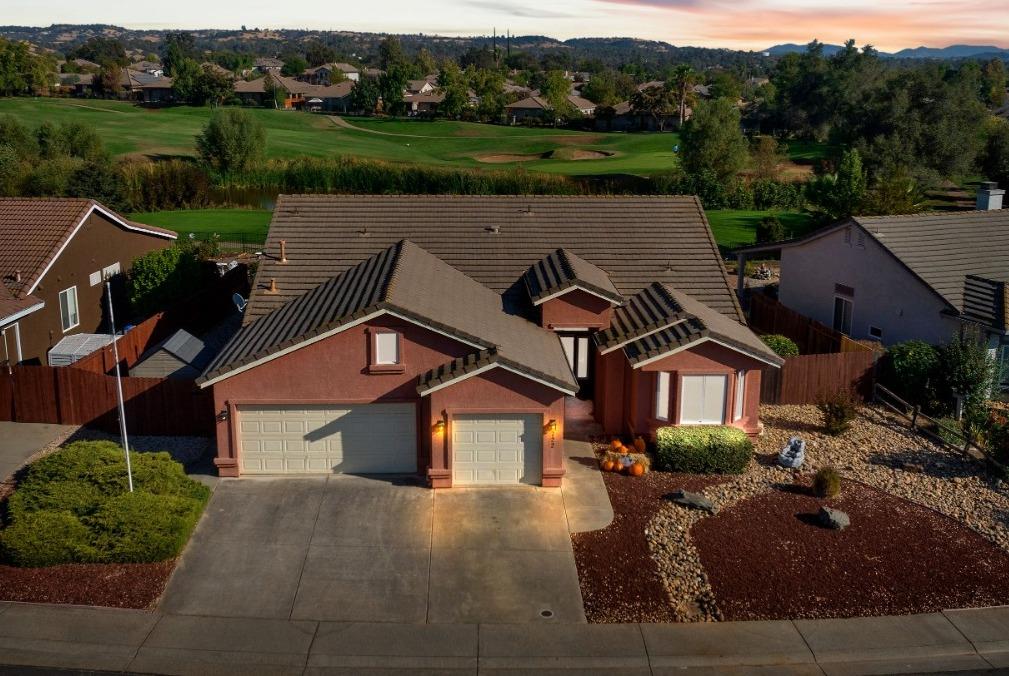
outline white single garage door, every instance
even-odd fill
[[[279,405],[239,407],[241,473],[246,474],[373,473],[414,473],[417,468],[416,410],[414,404],[362,404],[341,406],[327,405]]]
[[[453,485],[492,485],[525,483],[539,485],[542,477],[542,416],[537,414],[486,414],[482,415],[458,415],[452,421]]]
[[[686,375],[682,377],[680,413],[680,425],[720,424],[724,423],[727,385],[727,375]]]

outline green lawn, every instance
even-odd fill
[[[260,209],[199,209],[129,214],[132,220],[173,230],[184,236],[190,233],[200,235],[216,233],[226,240],[230,236],[242,234],[251,242],[258,243],[265,241],[271,217],[271,211]],[[805,213],[762,211],[710,210],[706,213],[716,240],[723,251],[754,243],[757,223],[766,215],[777,214],[783,223],[788,237],[801,236],[812,229],[811,215]]]
[[[707,210],[706,214],[716,241],[723,250],[729,250],[754,243],[757,224],[763,218],[769,215],[777,215],[784,225],[786,238],[796,237],[807,233],[813,228],[812,217],[807,213],[766,211],[724,210]]]
[[[250,243],[265,243],[271,217],[271,211],[258,209],[196,209],[192,210],[166,211],[130,214],[131,220],[172,230],[183,236],[193,233],[200,235],[218,234],[224,239],[237,235],[244,235]]]
[[[536,171],[573,175],[622,174],[647,175],[673,169],[678,161],[671,148],[680,142],[676,133],[593,133],[543,128],[534,129],[449,121],[418,121],[369,118],[346,118],[351,127],[338,125],[330,116],[264,109],[247,109],[267,128],[267,156],[278,158],[348,155],[392,161],[456,167],[509,168],[520,166]],[[31,127],[46,119],[54,122],[80,121],[94,126],[115,155],[176,156],[194,154],[194,140],[211,113],[210,108],[185,106],[151,109],[122,102],[80,99],[0,98],[0,115],[10,114]],[[573,151],[605,153],[594,159],[575,159],[570,156]],[[565,158],[549,157],[556,150]]]

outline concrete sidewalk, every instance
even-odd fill
[[[0,603],[0,664],[162,674],[232,673],[309,674],[413,673],[466,674],[486,673],[653,674],[803,674],[836,675],[981,671],[1009,667],[1009,607],[969,610],[900,617],[666,625],[414,624],[329,622],[175,615],[140,611]]]
[[[561,490],[570,533],[587,532],[604,528],[612,522],[614,515],[608,493],[591,444],[584,441],[565,439],[564,443],[565,465],[566,471]]]
[[[6,481],[10,476],[24,465],[29,458],[52,442],[73,432],[78,427],[43,423],[19,423],[0,421],[0,482]]]

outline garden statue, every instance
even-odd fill
[[[804,461],[805,453],[805,441],[798,437],[793,436],[779,454],[778,459],[779,464],[784,467],[794,469],[801,467]]]

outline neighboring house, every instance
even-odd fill
[[[544,97],[538,96],[531,96],[505,106],[506,117],[510,123],[514,124],[530,118],[545,120],[551,119],[553,112],[552,107]],[[568,95],[567,100],[585,117],[593,116],[597,107],[595,103],[576,95]]]
[[[265,82],[265,76],[252,80],[236,80],[234,84],[234,90],[235,94],[241,101],[243,105],[256,105],[261,106],[265,104],[267,99],[264,86]]]
[[[594,400],[594,415],[605,433],[652,435],[660,425],[729,424],[757,434],[761,370],[782,362],[747,328],[698,200],[692,197],[360,196],[280,196],[241,328],[197,382],[213,390],[218,423],[216,464],[221,474],[422,473],[432,486],[529,483],[556,486],[562,481],[565,399],[575,395]]]
[[[131,222],[93,200],[70,198],[0,198],[0,329],[3,357],[11,363],[25,362],[46,363],[46,352],[65,336],[77,333],[95,333],[105,328],[103,279],[126,271],[134,259],[150,251],[166,247],[177,237],[174,232]]]
[[[656,131],[663,130],[668,131],[678,129],[679,125],[679,118],[678,111],[667,115],[655,116],[633,110],[630,101],[624,101],[614,105],[611,109],[601,106],[596,108],[594,124],[597,131]],[[686,111],[685,119],[689,119],[692,114],[692,109],[688,107]]]
[[[344,63],[332,63],[330,64],[325,64],[315,67],[306,69],[299,79],[312,84],[327,86],[345,79],[357,82],[360,76],[360,72],[351,65]]]
[[[435,114],[439,105],[445,100],[445,94],[435,91],[429,93],[410,95],[405,95],[403,101],[408,116],[427,116]]]
[[[1000,360],[1009,361],[1009,298],[1006,285],[1009,281],[1009,210],[1001,209],[1003,191],[988,183],[979,193],[978,210],[963,212],[934,212],[903,216],[857,217],[826,227],[798,240],[740,249],[741,258],[773,250],[781,250],[780,301],[786,306],[857,339],[871,339],[889,345],[915,338],[937,345],[958,335],[964,323],[980,326],[988,334],[991,347],[999,350]]]
[[[256,59],[253,66],[254,70],[258,71],[264,74],[269,73],[278,73],[282,69],[284,64],[281,59],[265,57]]]
[[[421,79],[417,80],[408,80],[404,90],[404,96],[411,96],[432,93],[436,90],[436,84],[437,80],[425,79]]]
[[[129,66],[130,69],[135,71],[140,72],[156,77],[160,77],[164,76],[164,70],[161,64],[144,60],[139,62],[134,63]]]
[[[286,77],[275,73],[270,75],[275,85],[285,93],[283,105],[285,109],[311,109],[332,112],[346,113],[351,111],[351,95],[354,83],[348,79],[329,86],[316,85],[293,78]],[[251,81],[237,80],[234,85],[235,94],[246,105],[259,105],[268,104],[264,86],[265,76]]]

